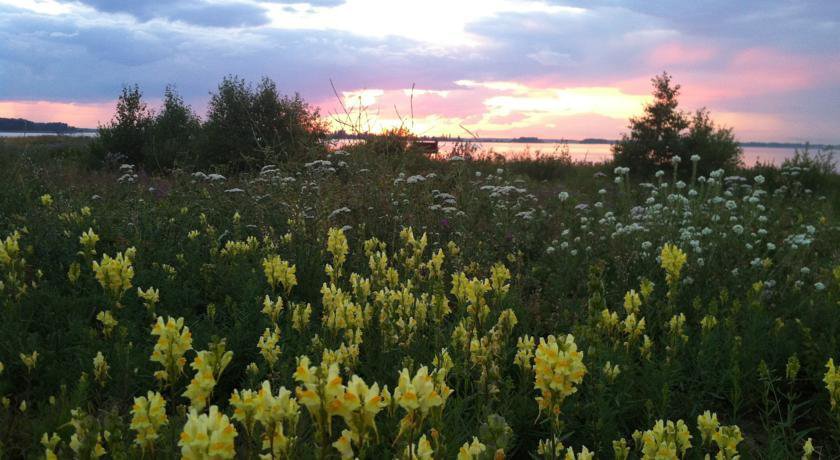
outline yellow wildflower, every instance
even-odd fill
[[[802,460],[811,460],[812,457],[815,450],[812,442],[812,438],[809,437],[803,445],[803,451]]]
[[[577,391],[576,385],[581,383],[586,372],[586,367],[583,363],[583,353],[578,351],[573,336],[569,334],[558,339],[551,335],[547,339],[541,338],[536,351],[534,368],[535,374],[535,388],[541,391],[541,396],[536,398],[540,409],[547,409],[553,414],[559,414],[560,406],[565,398]]]
[[[508,283],[511,277],[511,273],[501,262],[494,264],[491,268],[490,286],[496,298],[501,299],[506,296],[509,291],[510,287]]]
[[[357,437],[355,433],[349,430],[343,429],[341,435],[332,445],[339,453],[342,460],[349,460],[355,458],[352,443],[355,442]]]
[[[641,305],[642,304],[640,296],[635,290],[632,289],[626,293],[624,297],[624,302],[623,306],[627,314],[638,313]]]
[[[487,449],[485,445],[479,441],[477,437],[474,436],[471,443],[465,442],[461,447],[457,456],[457,460],[476,460],[480,459],[482,455]]]
[[[674,283],[679,280],[681,271],[687,260],[686,254],[676,246],[670,243],[666,243],[663,247],[660,255],[661,261],[661,266],[666,272],[666,280],[669,284]]]
[[[260,338],[257,345],[261,354],[268,364],[270,369],[273,369],[274,365],[279,359],[281,352],[281,350],[278,344],[280,339],[279,330],[275,328],[273,332],[270,328],[266,328]]]
[[[95,255],[96,251],[95,247],[100,238],[90,227],[87,232],[83,232],[79,238],[80,243],[84,249],[84,254],[91,255]]]
[[[406,447],[403,453],[403,459],[430,460],[434,459],[434,450],[424,434],[419,439],[416,445],[415,444],[411,444]]]
[[[534,355],[535,341],[534,337],[527,335],[517,338],[517,351],[514,360],[514,364],[520,367],[524,371],[528,373],[532,370],[532,362]]]
[[[190,407],[200,411],[206,407],[209,398],[221,374],[233,358],[233,351],[225,351],[225,343],[224,340],[211,345],[211,350],[198,351],[190,366],[195,370],[195,375],[182,395],[190,399]]]
[[[262,264],[266,278],[272,290],[275,290],[278,284],[282,284],[285,294],[288,296],[294,286],[297,285],[296,270],[296,265],[291,265],[276,255],[263,259]]]
[[[27,368],[28,372],[32,372],[37,365],[39,354],[37,351],[34,351],[29,354],[20,353],[20,358],[23,363]]]
[[[97,382],[102,386],[104,386],[109,376],[108,373],[110,367],[101,351],[99,351],[93,360],[94,373],[94,377]]]
[[[826,364],[827,371],[824,375],[823,381],[829,394],[832,411],[838,410],[840,402],[840,372],[836,368],[832,358],[830,358]]]
[[[159,316],[150,334],[158,337],[151,357],[151,361],[160,363],[165,369],[155,372],[155,378],[172,385],[183,372],[183,367],[186,362],[184,355],[188,350],[192,349],[192,338],[189,328],[184,325],[184,318],[175,319],[170,316],[165,323],[163,317]]]
[[[284,303],[282,297],[277,297],[276,301],[271,300],[270,296],[266,295],[263,302],[263,307],[262,311],[270,320],[273,324],[277,325],[279,317],[284,307]]]
[[[713,440],[717,445],[720,451],[717,457],[718,459],[727,460],[735,460],[739,458],[737,446],[744,439],[738,426],[733,425],[731,426],[720,426],[713,436]]]
[[[45,195],[41,195],[39,199],[41,204],[46,207],[50,207],[53,203],[54,201],[51,195],[49,194],[43,194]]]
[[[40,441],[45,450],[44,455],[46,460],[57,460],[57,455],[56,450],[61,440],[60,436],[56,433],[52,433],[52,435],[48,435],[46,432],[42,436]]]
[[[138,297],[144,300],[144,306],[151,312],[153,312],[155,306],[160,300],[160,295],[159,290],[152,287],[147,288],[145,291],[138,287],[137,292]]]
[[[719,426],[717,415],[707,410],[705,412],[697,417],[698,430],[700,431],[702,441],[705,445],[709,445],[715,432],[716,432]]]
[[[102,325],[103,329],[103,333],[106,338],[110,338],[111,335],[114,328],[118,325],[118,321],[114,317],[110,311],[106,310],[105,311],[101,311],[97,314],[96,318]]]
[[[327,264],[326,272],[334,284],[341,278],[343,265],[349,252],[349,248],[347,240],[342,229],[336,228],[329,228],[328,233],[327,250],[333,257],[333,265]]]
[[[312,310],[311,306],[308,302],[306,305],[296,303],[292,309],[292,325],[295,330],[302,333],[308,327]]]
[[[284,387],[280,387],[276,396],[272,392],[269,381],[264,381],[256,397],[253,417],[264,427],[262,447],[270,450],[270,455],[274,458],[288,458],[288,454],[291,450],[295,439],[294,434],[300,414],[300,407],[297,401],[291,396],[291,392]],[[244,417],[246,421],[248,416],[246,412]]]
[[[178,444],[181,448],[182,459],[193,460],[216,459],[232,459],[235,455],[234,440],[237,435],[237,431],[226,415],[221,414],[216,406],[211,406],[208,414],[198,414],[195,409],[191,409],[186,423],[181,434]]]
[[[655,424],[653,428],[642,433],[634,433],[634,438],[641,444],[642,458],[646,460],[673,459],[675,460],[684,456],[686,451],[692,447],[690,440],[692,437],[687,427],[683,421],[679,420],[675,423],[669,420],[667,423],[662,420],[658,420]]]
[[[124,253],[118,253],[116,257],[112,259],[108,254],[103,255],[101,262],[93,261],[92,267],[98,281],[105,291],[110,295],[112,299],[118,302],[124,292],[132,287],[132,280],[134,276],[134,270],[132,264],[132,255],[135,251],[132,247]]]
[[[166,402],[159,392],[148,391],[146,396],[141,396],[134,399],[134,403],[131,411],[132,417],[130,425],[130,429],[137,433],[134,441],[144,452],[153,448],[155,442],[159,435],[158,433],[160,428],[168,423],[168,419],[166,413]]]
[[[68,274],[68,279],[71,283],[75,284],[78,280],[81,274],[81,267],[78,262],[74,262],[69,265],[67,276]]]

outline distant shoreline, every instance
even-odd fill
[[[612,145],[618,142],[617,140],[595,138],[577,139],[557,139],[524,137],[514,138],[461,138],[439,137],[420,137],[421,140],[444,142],[498,143],[545,144],[607,145]],[[95,135],[99,130],[90,128],[73,128],[68,130],[49,131],[45,130],[33,131],[26,131],[0,129],[0,136],[5,137],[56,136],[66,136]],[[798,149],[806,148],[821,149],[837,148],[840,144],[789,143],[781,142],[769,142],[747,141],[738,143],[742,147],[758,147],[765,148]],[[329,140],[354,140],[363,139],[365,136],[339,135],[332,135]]]
[[[603,139],[598,138],[594,139],[587,138],[578,140],[570,139],[520,138],[460,138],[438,137],[422,137],[421,140],[444,142],[498,143],[544,144],[547,144],[606,145],[612,145],[618,142],[617,140]],[[823,149],[836,147],[840,144],[791,143],[779,142],[769,142],[748,141],[737,143],[742,147],[781,148],[787,149],[796,148],[806,148]],[[332,140],[349,140],[362,139],[364,136],[333,136]]]

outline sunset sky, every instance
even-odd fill
[[[203,116],[208,95],[226,73],[252,80],[270,76],[284,93],[298,92],[328,116],[341,110],[330,84],[332,79],[348,110],[366,109],[365,124],[373,130],[400,124],[400,117],[419,134],[477,135],[490,137],[529,136],[575,138],[594,137],[617,138],[648,99],[651,76],[666,70],[683,86],[682,104],[684,109],[709,108],[716,121],[734,128],[740,140],[840,142],[840,1],[676,0],[578,0],[560,1],[518,0],[310,0],[201,0],[178,2],[162,0],[0,0],[0,115],[92,127],[111,118],[115,98],[123,84],[138,83],[151,104],[156,106],[168,82]]]

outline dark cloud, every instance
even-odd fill
[[[162,0],[79,0],[84,4],[92,7],[99,11],[109,13],[121,13],[128,14],[143,22],[155,19],[165,19],[199,26],[228,28],[233,27],[249,27],[267,24],[268,20],[265,9],[254,4],[241,2],[213,3],[202,1],[177,2]]]
[[[307,4],[316,7],[333,7],[338,6],[345,3],[345,0],[268,0],[269,3],[288,4]]]

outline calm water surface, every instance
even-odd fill
[[[566,145],[557,143],[494,143],[478,143],[478,151],[499,154],[508,157],[543,155],[552,156],[564,151]],[[768,163],[780,166],[784,160],[793,156],[794,148],[754,147],[743,147],[743,160],[747,166],[752,166],[758,163]],[[571,144],[567,144],[569,153],[574,161],[602,162],[612,157],[611,144]],[[449,153],[455,147],[455,143],[449,142],[440,142],[439,148],[442,153]]]
[[[567,145],[569,153],[574,161],[595,162],[602,162],[612,157],[611,144],[589,144],[531,143],[520,143],[486,142],[473,144],[476,151],[485,154],[497,154],[509,157],[516,157],[542,155],[556,155],[564,150]],[[794,149],[785,147],[744,147],[743,159],[747,166],[752,166],[759,162],[780,165],[785,159],[794,156]],[[54,133],[36,133],[0,132],[0,137],[58,136]],[[454,142],[440,142],[439,147],[441,153],[450,153],[456,145]],[[81,132],[77,133],[62,134],[63,136],[78,137],[95,137],[97,132]],[[350,143],[354,141],[339,141],[338,146],[345,142]]]

